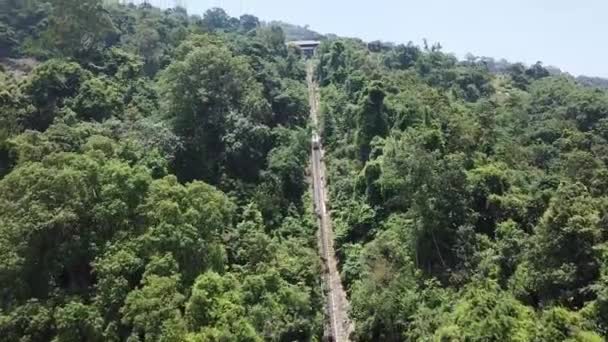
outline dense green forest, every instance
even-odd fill
[[[604,341],[608,333],[608,92],[582,85],[569,75],[553,75],[540,63],[528,67],[512,63],[502,73],[491,69],[486,60],[473,58],[461,61],[443,52],[438,44],[430,46],[366,44],[353,38],[324,42],[319,51],[318,77],[322,87],[323,140],[329,150],[328,163],[334,225],[343,278],[349,293],[358,341]]]
[[[163,10],[146,5],[113,5],[101,0],[0,0],[0,341],[321,341],[325,317],[321,282],[322,260],[317,254],[316,227],[307,177],[311,130],[304,58],[297,48],[286,46],[286,37],[323,40],[313,61],[321,91],[321,134],[325,147],[333,226],[342,279],[349,296],[356,341],[604,341],[608,336],[608,98],[602,78],[575,78],[535,63],[531,66],[470,56],[463,61],[443,51],[440,45],[389,44],[319,35],[311,30],[279,22],[265,24],[251,14],[233,18],[217,7],[198,17],[180,8]]]
[[[323,306],[313,217],[305,177],[309,152],[308,107],[304,63],[298,50],[286,47],[283,31],[277,26],[261,26],[256,16],[229,17],[223,10],[213,9],[201,16],[190,16],[182,9],[162,10],[148,6],[104,6],[100,0],[2,0],[0,10],[0,148],[0,341],[301,341],[318,339],[322,333]]]

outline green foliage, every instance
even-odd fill
[[[367,161],[371,151],[371,142],[374,137],[384,137],[387,133],[388,129],[387,127],[385,110],[383,102],[386,95],[382,88],[382,83],[373,83],[364,91],[360,110],[357,117],[357,135],[356,140],[359,148],[360,158],[363,161]]]
[[[15,57],[25,53],[30,50],[32,41],[38,38],[47,25],[48,17],[52,9],[51,3],[41,0],[22,1],[20,0],[2,0],[0,3],[0,40],[2,42],[0,50],[0,56],[4,57],[8,56]]]
[[[542,313],[539,330],[536,337],[538,340],[585,341],[601,341],[602,337],[590,331],[586,331],[583,320],[578,314],[570,312],[560,307],[555,307]]]
[[[0,55],[44,58],[23,60],[36,67],[31,71],[0,73],[0,320],[0,340],[31,341],[207,341],[318,340],[322,332],[322,297],[314,231],[305,178],[310,136],[307,130],[308,102],[303,61],[297,51],[287,49],[281,29],[263,28],[256,17],[232,18],[217,8],[203,17],[190,16],[182,9],[163,10],[149,6],[126,6],[96,1],[0,1]]]
[[[516,300],[508,294],[501,291],[491,284],[466,289],[461,293],[451,309],[445,316],[441,326],[434,332],[434,338],[438,340],[455,339],[461,341],[531,341],[535,330],[535,319],[533,311]]]
[[[130,338],[149,340],[158,340],[165,339],[169,329],[173,328],[172,324],[177,321],[181,320],[180,307],[185,298],[178,290],[179,277],[175,276],[171,277],[151,275],[143,279],[142,287],[134,290],[130,292],[121,311],[123,315],[122,322],[134,326]]]
[[[52,0],[53,11],[49,17],[49,25],[46,31],[42,35],[42,42],[53,54],[61,56],[81,58],[87,59],[99,49],[104,47],[104,40],[107,35],[114,30],[112,22],[104,8],[102,0]]]
[[[103,337],[101,329],[102,320],[95,308],[83,304],[78,302],[71,302],[57,309],[54,315],[58,331],[54,341],[80,341],[84,340],[91,341],[103,341]]]
[[[0,56],[4,57],[12,54],[13,50],[18,46],[18,42],[16,38],[16,35],[13,29],[4,23],[0,23],[0,46],[3,46],[0,49]]]
[[[240,25],[240,30],[241,30],[245,32],[249,32],[255,29],[260,26],[260,22],[258,18],[252,15],[247,14],[243,14],[239,19]]]
[[[560,186],[550,205],[536,228],[535,234],[527,253],[528,258],[520,266],[515,277],[516,282],[522,281],[528,284],[525,288],[530,289],[541,302],[557,300],[560,304],[574,307],[581,307],[587,297],[584,289],[598,276],[599,264],[593,247],[601,241],[601,232],[599,226],[599,214],[596,202],[581,184]]]
[[[32,299],[19,306],[13,308],[10,313],[0,314],[0,332],[2,332],[2,336],[8,340],[28,339],[33,341],[38,340],[50,340],[53,336],[51,327],[52,321],[52,310],[36,299]]]
[[[78,92],[82,84],[91,76],[76,63],[55,59],[46,62],[38,66],[32,73],[22,88],[23,94],[34,107],[34,109],[21,119],[24,128],[43,131],[49,127],[60,110],[65,104],[66,100],[75,96]]]
[[[120,95],[118,86],[105,80],[97,78],[93,78],[83,83],[77,95],[73,100],[72,109],[84,120],[102,121],[109,118],[114,115],[118,115],[122,113],[123,100]]]
[[[161,80],[161,93],[164,99],[164,110],[173,121],[174,129],[184,142],[184,149],[177,157],[175,168],[178,175],[184,180],[201,179],[217,182],[221,175],[221,166],[224,159],[225,145],[221,138],[226,134],[227,118],[229,113],[238,113],[246,119],[256,123],[266,123],[269,112],[268,104],[262,96],[260,85],[255,82],[252,72],[245,59],[240,57],[233,57],[230,51],[220,43],[201,38],[196,41],[197,46],[183,56],[183,60],[176,61],[164,71]],[[181,49],[189,49],[186,45]]]
[[[266,24],[250,14],[234,19],[219,7],[191,17],[185,10],[126,5],[98,0],[0,1],[0,57],[22,58],[31,67],[0,73],[0,341],[319,341],[323,328],[323,298],[311,195],[306,180],[310,146],[309,102],[301,51],[284,43],[293,36],[321,38],[312,31],[280,23]],[[608,211],[608,94],[603,90],[584,87],[568,75],[552,75],[540,62],[527,66],[471,56],[462,61],[443,52],[440,44],[417,46],[334,38],[323,41],[317,52],[316,78],[321,86],[321,133],[324,144],[336,247],[355,325],[355,341],[599,341],[608,338],[608,272],[606,254]]]
[[[295,202],[301,198],[305,190],[304,180],[305,176],[303,166],[307,160],[308,132],[302,129],[292,131],[284,129],[277,131],[277,139],[284,142],[276,148],[270,151],[268,155],[268,165],[269,169],[277,178],[281,186],[279,190],[282,191],[283,197]]]
[[[412,44],[395,46],[375,41],[366,45],[354,39],[336,39],[321,43],[316,76],[321,84],[321,132],[326,146],[336,245],[342,272],[350,297],[357,341],[592,341],[606,339],[605,270],[606,172],[605,91],[582,87],[568,76],[551,76],[540,62],[528,67],[517,63],[499,68],[491,60],[469,57],[464,62],[442,52],[439,44],[418,48]]]
[[[215,8],[207,10],[204,14],[202,20],[201,25],[205,30],[210,31],[223,30],[227,31],[235,29],[238,26],[239,22],[236,18],[232,18],[221,8]]]

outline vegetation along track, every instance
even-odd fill
[[[349,340],[349,336],[353,329],[353,325],[348,316],[349,303],[342,285],[335,256],[331,219],[326,207],[326,203],[325,166],[323,158],[324,152],[318,133],[313,130],[311,163],[313,186],[313,196],[315,211],[319,224],[319,247],[324,266],[324,286],[326,294],[326,301],[328,324],[325,334],[329,339],[339,342]],[[307,68],[311,115],[315,128],[319,119],[317,118],[319,101],[318,86],[315,81],[314,74],[314,63],[310,61]]]

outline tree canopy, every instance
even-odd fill
[[[351,303],[350,315],[355,325],[352,341],[604,341],[608,336],[608,93],[599,79],[575,78],[538,63],[527,65],[469,55],[463,60],[444,52],[440,44],[396,44],[320,35],[310,29],[280,22],[264,22],[248,13],[236,19],[218,7],[196,16],[181,8],[167,9],[102,0],[0,0],[0,341],[322,341],[327,320],[322,260],[317,251],[317,220],[309,184],[310,137],[313,131],[321,134],[327,166],[328,201],[342,281]],[[322,39],[311,64],[321,94],[318,128],[311,123],[304,54],[298,48],[285,43],[292,39]]]
[[[315,229],[305,176],[308,153],[308,107],[304,66],[298,50],[287,50],[282,29],[263,26],[255,16],[230,17],[221,9],[212,9],[202,17],[188,15],[183,9],[163,10],[146,5],[122,5],[96,1],[56,1],[1,2],[0,55],[31,60],[33,69],[17,78],[11,69],[0,73],[0,330],[1,341],[272,341],[320,340],[323,330],[323,296],[320,285],[320,262],[316,254]]]
[[[552,75],[540,62],[530,66],[515,64],[499,69],[488,60],[472,56],[462,61],[441,51],[441,45],[397,45],[338,38],[323,42],[318,51],[317,76],[321,85],[321,133],[328,150],[326,158],[338,253],[344,282],[349,292],[355,328],[354,340],[362,341],[598,341],[606,339],[605,290],[606,201],[608,194],[603,185],[607,168],[605,154],[608,143],[601,127],[608,114],[605,105],[608,92],[588,87],[567,75]]]

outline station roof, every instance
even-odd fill
[[[320,41],[312,40],[302,40],[298,41],[291,41],[287,43],[290,44],[300,46],[318,46],[320,43]]]

